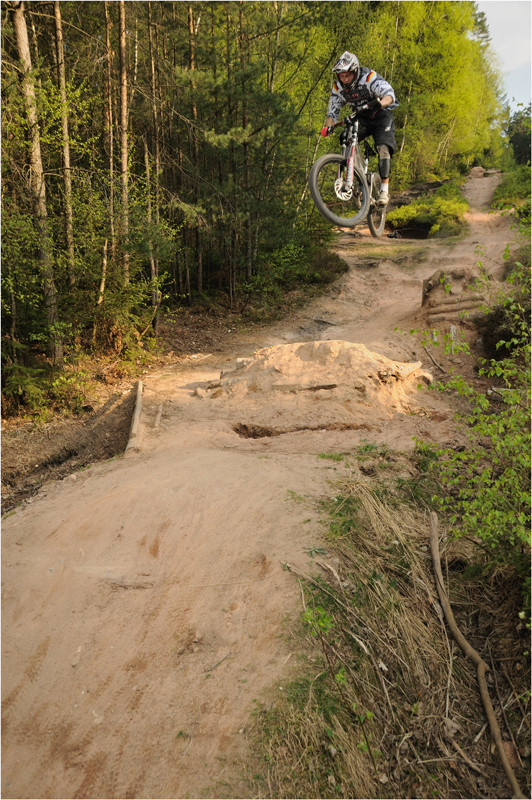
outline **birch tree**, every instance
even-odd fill
[[[64,187],[65,229],[69,282],[72,289],[76,284],[72,196],[72,186],[68,113],[63,37],[62,22],[59,0],[54,0],[54,9],[56,44],[58,77],[61,105]]]
[[[12,3],[17,47],[21,70],[21,80],[25,109],[30,136],[29,149],[30,170],[29,177],[29,186],[33,201],[36,222],[40,238],[39,261],[42,273],[47,322],[49,335],[49,354],[54,364],[59,365],[63,358],[63,344],[58,330],[59,316],[53,265],[52,244],[48,220],[45,180],[41,152],[41,141],[37,107],[36,89],[33,76],[29,42],[25,14],[25,2]]]
[[[130,281],[129,223],[129,189],[128,185],[129,179],[128,150],[128,104],[127,63],[126,14],[125,1],[119,0],[119,52],[120,74],[120,130],[121,164],[122,214],[123,262],[123,280],[124,286],[128,286]]]

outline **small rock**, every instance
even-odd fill
[[[327,749],[330,755],[334,758],[337,754],[338,750],[331,745],[329,745],[328,744]]]
[[[201,387],[197,387],[194,392],[195,396],[203,399],[206,396],[207,392],[203,389]]]

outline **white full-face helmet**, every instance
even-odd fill
[[[331,70],[336,73],[341,84],[344,89],[348,89],[351,87],[358,77],[359,71],[359,62],[356,56],[352,53],[348,51],[344,51]],[[341,81],[339,77],[340,73],[350,73],[350,78],[346,81]]]

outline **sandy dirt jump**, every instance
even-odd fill
[[[410,328],[426,326],[429,313],[439,318],[441,331],[459,325],[429,280],[439,269],[455,276],[450,297],[461,302],[483,245],[485,266],[498,272],[506,243],[513,241],[509,220],[486,210],[499,176],[475,169],[464,188],[471,205],[469,234],[459,240],[424,242],[390,239],[372,240],[368,231],[338,232],[338,252],[351,265],[348,273],[320,298],[302,310],[294,323],[272,326],[261,337],[241,335],[233,352],[216,359],[206,354],[144,379],[139,432],[126,455],[44,487],[34,500],[3,519],[3,740],[2,797],[7,798],[155,798],[248,796],[242,768],[246,755],[246,732],[255,699],[264,699],[269,687],[286,679],[295,660],[284,626],[286,616],[300,613],[299,586],[282,562],[307,565],[306,549],[320,544],[320,522],[314,500],[328,492],[335,474],[320,453],[348,452],[365,440],[386,443],[397,449],[412,448],[414,436],[453,443],[455,435],[449,397],[428,391],[427,384],[439,370]]]

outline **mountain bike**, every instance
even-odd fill
[[[373,237],[380,237],[384,230],[386,215],[386,206],[376,205],[381,187],[381,179],[378,173],[369,171],[369,160],[372,155],[377,155],[368,143],[364,141],[364,156],[358,136],[359,121],[356,116],[369,108],[367,104],[340,122],[335,124],[332,128],[345,127],[339,139],[342,146],[341,154],[328,153],[322,156],[312,166],[309,177],[309,184],[312,197],[317,208],[326,219],[340,227],[354,227],[366,221]]]

